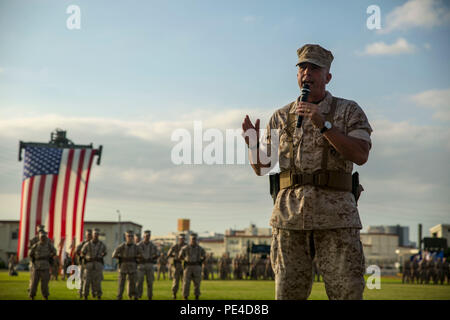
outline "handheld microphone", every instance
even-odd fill
[[[300,101],[305,102],[307,102],[308,96],[310,92],[310,89],[308,84],[305,84],[301,89]],[[300,128],[302,123],[303,117],[304,116],[299,115],[297,120],[297,124],[296,127],[299,128]]]

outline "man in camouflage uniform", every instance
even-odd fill
[[[184,260],[183,283],[183,296],[185,300],[189,300],[188,299],[190,289],[190,285],[191,279],[194,283],[194,289],[195,299],[198,300],[200,295],[201,271],[201,267],[202,263],[205,258],[205,250],[197,244],[197,234],[191,234],[190,239],[189,245],[185,245],[181,250],[179,254],[179,259]]]
[[[427,273],[426,282],[427,284],[435,280],[435,276],[434,273],[435,269],[434,264],[435,266],[434,257],[435,256],[430,256],[430,259],[428,260],[427,269]]]
[[[208,267],[209,261],[210,260],[209,257],[210,257],[209,253],[207,253],[205,259],[202,264],[202,272],[203,280],[208,280],[209,278],[209,271]]]
[[[253,256],[251,259],[250,266],[250,279],[252,280],[256,280],[258,279],[257,274],[257,261],[258,261],[257,257]]]
[[[182,248],[185,244],[185,235],[181,233],[178,237],[178,243],[172,246],[169,250],[167,255],[170,260],[171,258],[171,263],[170,267],[172,272],[173,277],[172,288],[173,299],[176,299],[176,295],[179,287],[179,283],[183,276],[183,270],[181,262],[179,258],[179,254]]]
[[[100,300],[102,295],[101,282],[103,278],[103,273],[104,263],[103,259],[107,252],[106,245],[101,241],[99,239],[100,232],[99,229],[95,229],[93,233],[93,239],[87,242],[82,248],[80,254],[85,264],[84,270],[85,274],[83,276],[85,280],[84,283],[83,293],[86,300],[88,299],[90,289],[91,287],[93,297]]]
[[[55,259],[53,259],[53,261],[51,265],[51,280],[58,280],[58,276],[60,268],[61,263],[60,262],[59,257],[55,257]]]
[[[412,272],[411,279],[413,284],[416,283],[418,284],[420,280],[419,265],[419,261],[418,263],[419,257],[418,255],[414,255],[413,258],[411,266]]]
[[[411,266],[411,262],[409,258],[406,258],[403,263],[402,278],[402,283],[408,283],[411,281],[412,283]]]
[[[242,267],[242,277],[243,279],[247,279],[248,278],[249,268],[249,262],[248,258],[246,254],[243,254],[242,257],[241,265]]]
[[[161,272],[163,274],[163,278],[165,281],[165,278],[167,270],[167,259],[164,253],[162,252],[157,259],[157,278],[159,281]]]
[[[80,282],[79,297],[82,298],[85,296],[83,292],[84,285],[85,281],[85,264],[82,257],[81,256],[81,250],[85,244],[92,240],[92,231],[91,229],[87,229],[86,228],[84,241],[83,241],[76,247],[75,252],[75,263],[78,265],[80,278]]]
[[[229,280],[231,280],[232,268],[232,260],[229,253],[227,252],[225,256],[225,260],[226,268],[225,266],[226,274],[226,278]]]
[[[329,71],[333,57],[332,53],[318,45],[308,44],[297,50],[298,60],[297,80],[300,88],[307,84],[310,91],[306,103],[299,98],[274,113],[270,119],[261,142],[258,138],[260,120],[256,120],[255,127],[247,115],[242,125],[252,167],[257,175],[265,175],[274,167],[277,161],[281,170],[280,177],[280,191],[277,196],[270,221],[273,232],[271,251],[271,257],[276,279],[276,299],[308,299],[312,285],[312,261],[315,255],[324,280],[326,292],[330,299],[362,299],[365,285],[364,277],[365,269],[363,250],[360,238],[361,223],[356,204],[357,191],[352,195],[352,176],[353,162],[361,166],[367,161],[371,144],[370,136],[372,129],[365,114],[356,102],[332,96],[325,88],[333,76]],[[301,128],[296,127],[298,116],[303,116]]]
[[[157,247],[150,241],[151,235],[151,231],[147,229],[144,233],[144,239],[137,244],[138,252],[138,256],[137,260],[138,264],[137,271],[137,285],[136,283],[137,298],[140,299],[143,294],[144,278],[146,278],[147,284],[147,296],[150,301],[153,295],[154,268],[154,265],[158,256],[158,252]]]
[[[438,258],[436,265],[436,268],[437,282],[440,282],[441,286],[444,282],[445,276],[444,268],[445,266],[444,263],[443,258]]]
[[[227,268],[226,261],[226,257],[225,252],[219,260],[218,263],[218,270],[220,279],[223,280],[227,279],[227,275],[226,268]]]
[[[240,260],[240,256],[238,255],[237,255],[232,259],[233,271],[233,277],[235,280],[240,279],[241,279]]]
[[[431,259],[430,264],[428,267],[428,269],[430,273],[430,280],[433,280],[433,283],[436,284],[438,283],[438,275],[436,271],[438,270],[437,267],[438,261],[436,257],[434,255]]]
[[[444,268],[443,266],[444,272],[444,276],[447,280],[447,284],[450,284],[450,264],[447,259],[446,257],[443,258],[443,262]]]
[[[31,260],[32,266],[32,283],[30,288],[29,293],[30,298],[34,300],[39,282],[41,282],[41,293],[45,300],[47,300],[49,295],[49,290],[48,285],[50,278],[50,267],[52,259],[57,259],[56,254],[56,250],[48,239],[45,230],[39,230],[39,241],[33,244],[29,251],[29,256]]]
[[[209,257],[207,265],[208,273],[209,274],[211,275],[211,279],[214,280],[214,267],[216,263],[216,260],[213,253],[211,252]]]
[[[428,264],[427,257],[424,255],[419,263],[420,280],[420,284],[426,283],[427,285],[428,283]]]
[[[45,226],[43,225],[40,225],[36,226],[36,236],[29,240],[28,249],[28,250],[35,244],[39,242],[39,232],[42,231],[40,230],[45,231]],[[28,292],[30,292],[33,280],[33,265],[31,259],[29,263],[30,276],[29,283]],[[47,239],[46,237],[46,241],[49,241],[48,237]]]
[[[15,271],[16,257],[14,254],[11,254],[8,261],[8,265],[9,275],[12,276],[16,276],[17,274],[16,269]]]
[[[119,260],[119,265],[118,292],[117,299],[122,300],[123,293],[126,279],[128,281],[127,285],[128,289],[128,298],[138,300],[135,289],[136,279],[137,266],[136,262],[138,255],[138,248],[134,242],[134,237],[133,231],[128,231],[125,233],[126,237],[126,241],[118,246],[113,252],[112,257]]]
[[[67,271],[69,266],[72,265],[72,259],[69,253],[67,252],[65,252],[65,257],[63,263],[63,280],[65,280],[67,275]]]

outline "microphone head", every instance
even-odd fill
[[[309,85],[310,84],[305,84],[301,89],[300,101],[306,102],[308,100],[308,96],[310,92]]]
[[[304,84],[302,88],[301,89],[302,94],[304,92],[310,92],[310,88],[309,84]]]

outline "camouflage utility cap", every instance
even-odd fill
[[[298,60],[297,67],[301,63],[307,62],[312,63],[321,67],[329,69],[334,58],[331,51],[327,50],[323,48],[319,45],[313,44],[307,44],[297,50]]]

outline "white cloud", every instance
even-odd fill
[[[253,15],[248,15],[246,16],[245,16],[241,19],[246,23],[252,23],[256,22],[259,18]]]
[[[268,117],[269,113],[258,110],[225,110],[221,112],[206,110],[197,110],[173,120],[125,120],[111,118],[91,117],[67,117],[55,114],[35,115],[18,117],[14,117],[6,115],[0,116],[0,127],[2,136],[15,137],[19,137],[22,139],[33,139],[38,136],[48,137],[50,132],[57,128],[62,128],[67,130],[70,134],[74,132],[78,133],[103,136],[116,134],[121,136],[132,137],[136,137],[148,141],[156,143],[165,143],[170,140],[171,134],[175,129],[184,128],[191,132],[193,128],[193,121],[201,121],[203,129],[210,128],[217,128],[221,130],[230,129],[240,129],[243,120],[246,114],[264,114]],[[80,140],[75,142],[82,143]]]
[[[450,121],[450,88],[446,89],[440,90],[428,90],[412,96],[410,99],[411,100],[418,105],[432,110],[434,111],[433,115],[433,119],[444,121]]]
[[[381,41],[370,44],[366,46],[365,51],[361,54],[366,55],[370,55],[374,56],[379,55],[386,55],[409,54],[415,52],[415,46],[407,42],[407,40],[403,38],[399,38],[395,43],[389,45]]]
[[[421,27],[430,28],[450,22],[450,10],[444,6],[443,1],[437,0],[409,0],[401,6],[397,7],[386,16],[386,21],[385,26],[378,33],[389,33],[398,30],[405,30],[416,27]]]

